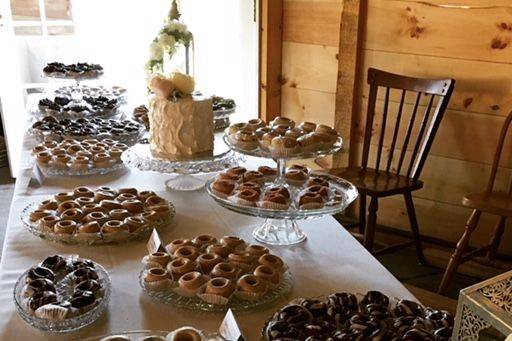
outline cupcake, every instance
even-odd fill
[[[167,290],[170,286],[170,278],[169,274],[167,270],[159,267],[155,268],[148,269],[145,274],[144,279],[145,287],[150,290],[157,291],[162,291]]]
[[[279,136],[274,138],[273,138],[269,148],[270,153],[274,157],[287,157],[291,156],[295,154],[299,151],[299,146],[296,139],[291,138],[289,137]]]
[[[226,198],[232,194],[234,190],[236,185],[234,181],[230,180],[219,179],[219,180],[214,181],[212,185],[212,190],[214,194],[222,198]]]
[[[305,193],[300,195],[298,203],[299,209],[303,210],[312,209],[319,209],[323,207],[324,205],[324,200],[321,195],[316,193],[307,192]]]
[[[179,293],[183,296],[190,297],[194,297],[203,287],[207,283],[208,279],[206,276],[197,271],[193,271],[185,274],[181,276],[178,282],[179,286]]]
[[[277,194],[271,194],[265,195],[261,201],[259,203],[259,207],[276,210],[286,210],[289,208],[290,204],[289,200],[285,197],[282,195],[275,193]]]
[[[265,176],[261,173],[258,171],[247,171],[249,172],[245,172],[242,176],[242,182],[254,182],[262,186],[265,181]]]
[[[307,181],[308,177],[308,176],[304,171],[296,169],[292,169],[287,171],[285,175],[286,179],[286,182],[291,185],[300,187],[301,186]]]
[[[265,179],[265,181],[269,182],[273,182],[277,177],[278,176],[278,172],[277,168],[273,168],[268,166],[261,166],[259,167],[258,168],[258,172],[262,173],[264,175]]]
[[[243,131],[239,131],[233,136],[231,136],[232,143],[239,148],[243,150],[247,150],[248,151],[256,149],[258,146],[258,139],[254,133],[252,132]]]
[[[249,206],[256,206],[256,204],[259,200],[260,194],[256,191],[252,189],[244,189],[240,191],[238,191],[233,195],[228,198],[235,203],[236,203],[240,205]]]
[[[265,150],[269,150],[270,147],[273,139],[281,135],[273,131],[269,131],[271,132],[264,133],[259,140],[259,144],[261,148]]]
[[[241,299],[250,300],[254,300],[258,299],[264,295],[267,290],[267,286],[266,281],[254,275],[250,274],[246,274],[240,278],[237,282],[238,291],[237,294]]]
[[[288,118],[282,117],[277,117],[272,121],[270,122],[270,126],[272,127],[280,125],[284,125],[291,129],[295,127],[295,122],[292,120]]]

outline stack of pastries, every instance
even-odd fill
[[[259,167],[257,171],[249,171],[242,167],[233,167],[219,174],[216,179],[211,185],[212,192],[218,197],[226,199],[238,205],[248,206],[276,210],[286,210],[291,209],[306,210],[319,209],[327,205],[335,205],[342,200],[335,189],[331,187],[326,179],[311,175],[307,167],[299,165],[293,165],[287,169],[285,176],[287,186],[279,185],[273,183],[277,176],[277,169],[265,166]]]
[[[121,143],[111,139],[105,139],[100,142],[96,139],[89,139],[78,141],[71,139],[66,139],[61,142],[51,141],[46,141],[33,148],[32,152],[34,155],[39,166],[44,167],[49,167],[61,170],[68,170],[72,172],[85,172],[93,168],[109,168],[121,162],[121,153],[129,147],[125,144]]]
[[[407,300],[400,300],[395,304],[390,304],[390,299],[379,291],[369,291],[360,300],[352,293],[338,293],[329,295],[326,300],[312,299],[298,299],[279,310],[267,324],[264,334],[267,341],[280,340],[298,340],[317,341],[324,340],[337,341],[348,340],[418,340],[447,341],[451,338],[454,321],[453,317],[447,312],[425,308],[415,302]]]
[[[268,249],[260,245],[252,245],[237,237],[227,236],[218,239],[210,235],[200,235],[192,239],[177,239],[165,246],[165,251],[146,255],[142,261],[144,267],[143,278],[145,290],[154,291],[171,291],[185,297],[197,297],[205,302],[217,305],[226,305],[233,296],[245,300],[257,300],[278,286],[283,281],[283,275],[287,268],[283,261],[277,256],[270,254]]]
[[[63,240],[117,240],[126,239],[147,230],[152,227],[159,226],[170,219],[172,211],[169,202],[151,191],[139,191],[134,188],[124,188],[116,189],[104,186],[94,190],[84,186],[75,188],[72,192],[59,193],[39,204],[38,208],[29,213],[30,224],[43,233],[57,235]]]
[[[99,304],[104,297],[106,283],[98,274],[95,263],[87,259],[82,259],[74,257],[65,257],[58,255],[48,257],[38,265],[28,270],[24,280],[25,284],[21,294],[27,311],[39,318],[51,320],[63,320],[83,314],[91,310]]]
[[[291,119],[283,117],[278,117],[271,121],[268,125],[260,119],[255,119],[251,120],[246,123],[237,123],[230,126],[227,130],[230,143],[242,150],[251,151],[258,149],[268,152],[274,157],[287,157],[303,153],[309,153],[322,151],[330,149],[337,141],[339,137],[337,131],[326,125],[309,122],[304,122],[297,124]]]

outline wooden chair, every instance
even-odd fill
[[[411,228],[413,240],[406,243],[391,246],[374,253],[379,254],[394,251],[409,245],[415,244],[419,261],[425,263],[414,205],[411,192],[423,188],[423,183],[419,178],[422,170],[454,88],[455,80],[451,79],[442,79],[438,80],[414,78],[394,74],[370,68],[368,74],[369,94],[366,121],[360,166],[347,168],[330,169],[330,173],[351,181],[358,188],[360,195],[359,224],[359,232],[364,235],[363,245],[373,253],[375,230],[377,221],[378,199],[395,195],[403,195],[404,197]],[[380,129],[376,143],[372,144],[373,127],[375,122],[379,88],[385,91]],[[395,120],[388,120],[388,109],[390,105],[390,93],[392,88],[397,90],[400,96]],[[412,95],[415,99],[405,131],[402,127],[405,126],[403,111],[406,97]],[[386,128],[392,128],[392,133],[387,154],[387,162],[384,161],[383,150],[385,139]],[[405,133],[402,139],[401,149],[397,150],[398,160],[393,160],[400,132]],[[371,198],[366,222],[366,196]],[[369,164],[370,156],[375,157],[375,167],[370,169]],[[422,101],[426,102],[425,110],[418,110]],[[375,150],[372,155],[370,149]]]
[[[444,294],[458,268],[460,264],[467,261],[473,257],[486,253],[486,257],[490,261],[494,258],[498,248],[504,231],[506,219],[512,217],[512,182],[510,182],[508,193],[496,190],[495,185],[495,181],[504,143],[512,118],[512,111],[507,117],[500,133],[496,150],[494,156],[490,177],[485,191],[478,193],[472,193],[465,196],[462,200],[462,204],[467,207],[473,209],[472,214],[467,222],[465,231],[458,242],[455,250],[451,257],[440,285],[437,293]],[[472,234],[475,230],[478,224],[482,212],[499,216],[494,232],[488,245],[474,250],[465,254],[467,248]]]

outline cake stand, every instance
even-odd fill
[[[227,109],[224,109],[214,110],[214,128],[216,131],[225,129],[225,128],[229,127],[230,123],[230,118],[229,116],[234,113],[235,113],[236,109],[236,105],[235,107]]]
[[[210,179],[207,184],[207,191],[221,206],[241,214],[264,218],[265,222],[253,231],[253,237],[261,243],[273,245],[293,245],[304,241],[307,237],[297,224],[297,220],[301,220],[335,214],[344,211],[357,197],[358,193],[356,187],[346,180],[330,175],[318,172],[311,175],[324,178],[335,192],[337,200],[327,203],[322,209],[303,210],[292,207],[287,210],[277,210],[239,205],[227,199],[218,197],[212,190],[211,185],[215,179]],[[343,144],[340,136],[331,148],[295,154],[286,158],[280,157],[273,157],[269,151],[258,148],[251,150],[242,149],[232,143],[227,134],[223,136],[225,143],[234,151],[251,156],[273,159],[277,163],[278,175],[273,185],[283,186],[288,188],[292,193],[297,191],[286,183],[286,162],[292,159],[303,159],[334,154],[340,152]]]
[[[165,182],[167,189],[178,191],[193,191],[198,190],[204,187],[205,182],[193,175],[213,173],[234,166],[238,163],[239,157],[227,146],[222,141],[222,133],[215,135],[214,150],[212,155],[199,157],[187,160],[172,160],[156,157],[152,155],[149,144],[137,144],[124,151],[121,158],[127,166],[143,171],[151,171],[166,174],[173,174],[176,175]]]

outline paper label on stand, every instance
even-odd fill
[[[225,339],[231,341],[241,341],[245,340],[243,336],[239,326],[231,309],[229,309],[226,314],[219,329],[219,334]]]
[[[37,187],[39,187],[43,185],[45,177],[37,163],[35,163],[33,167],[33,172],[32,172],[34,176],[31,180],[34,179],[37,184],[36,188]],[[29,185],[33,185],[33,181],[31,181],[30,180]]]
[[[165,251],[165,249],[163,248],[161,240],[158,233],[156,229],[153,229],[149,240],[147,244],[147,249],[149,253],[150,254],[161,251]]]

